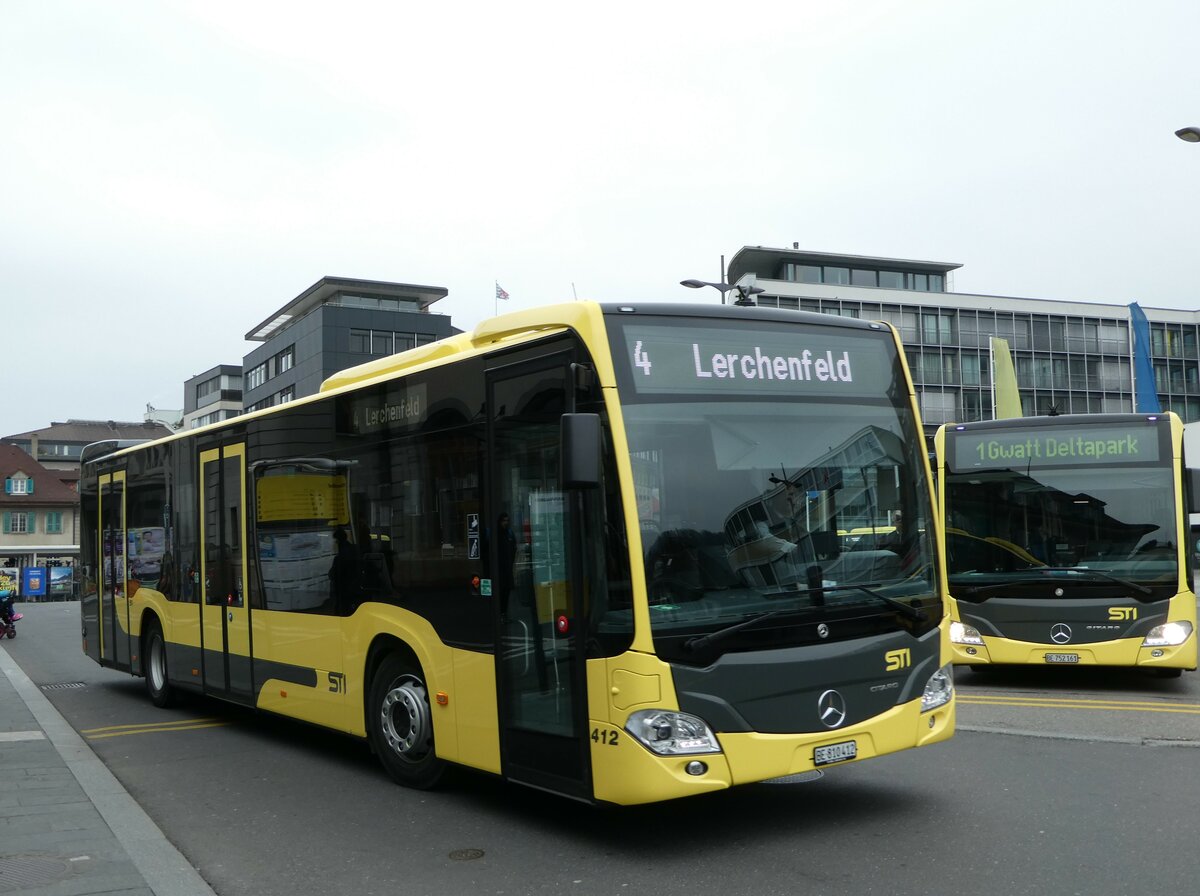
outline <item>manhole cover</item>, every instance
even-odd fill
[[[57,683],[40,686],[43,691],[85,688],[85,683],[81,682],[68,682],[66,683]]]
[[[0,857],[0,893],[17,892],[51,883],[67,876],[71,869],[70,864],[60,858],[41,856],[16,856],[12,857]]]
[[[480,849],[470,848],[465,849],[460,849],[452,851],[449,855],[449,859],[462,861],[478,859],[484,857],[484,851]]]

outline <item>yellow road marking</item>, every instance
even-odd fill
[[[206,719],[187,719],[156,723],[129,724],[81,730],[81,734],[85,735],[86,739],[101,739],[136,734],[193,730],[229,725],[230,721],[208,718]]]
[[[964,695],[960,693],[957,698],[958,702],[974,705],[1009,706],[1033,708],[1082,709],[1193,714],[1200,715],[1200,704],[1174,704],[1158,702],[1125,701],[1045,697],[987,696]]]

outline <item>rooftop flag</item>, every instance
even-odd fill
[[[497,281],[495,284],[495,298],[498,300],[509,300],[509,294],[501,287]]]

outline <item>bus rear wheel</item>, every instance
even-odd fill
[[[428,789],[437,785],[445,770],[445,762],[437,758],[434,746],[432,713],[427,690],[419,666],[396,654],[390,654],[383,661],[373,677],[369,695],[368,710],[370,714],[369,730],[372,746],[388,774],[399,784],[417,789]]]
[[[159,622],[155,621],[150,624],[144,637],[143,650],[143,659],[147,692],[154,705],[161,708],[170,707],[175,701],[175,691],[169,682],[165,641]]]

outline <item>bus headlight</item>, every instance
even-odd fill
[[[958,644],[983,645],[983,639],[979,631],[974,627],[961,622],[950,622],[950,642]]]
[[[952,665],[948,664],[931,675],[925,687],[921,700],[921,711],[926,712],[941,707],[950,701],[954,692]]]
[[[625,725],[626,731],[650,750],[660,755],[682,755],[704,753],[717,753],[721,751],[715,735],[703,720],[690,714],[664,710],[642,710],[631,713]]]
[[[1147,633],[1142,644],[1143,647],[1177,646],[1183,643],[1192,633],[1192,623],[1185,621],[1171,622],[1156,626]]]

